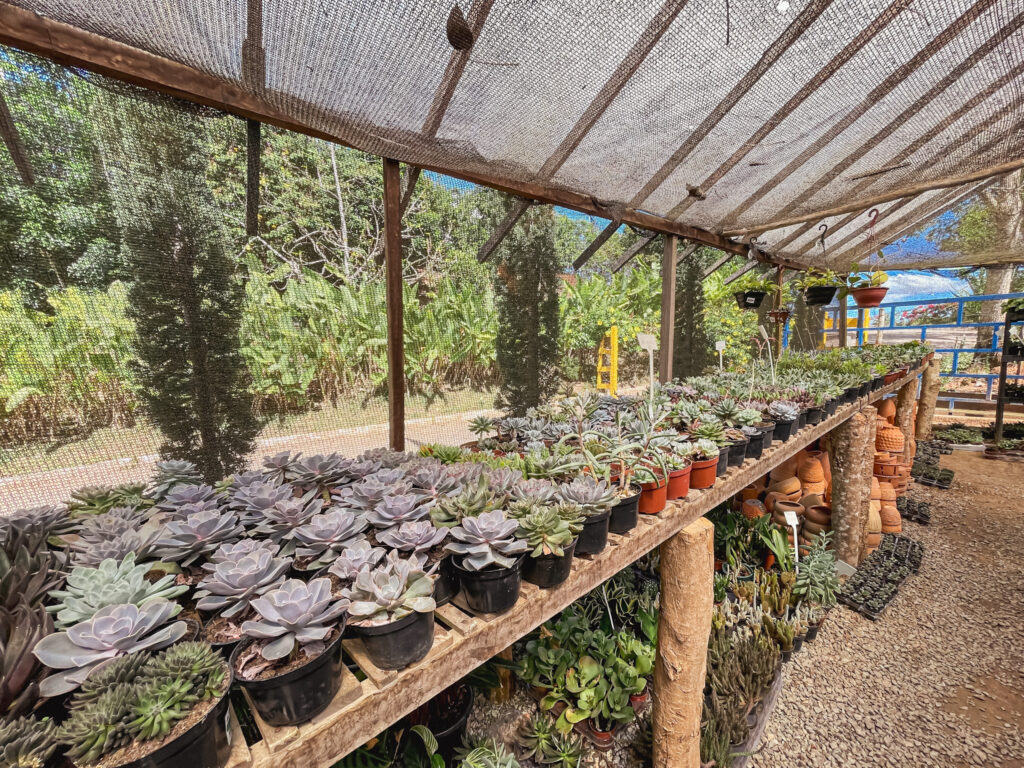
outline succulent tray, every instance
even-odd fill
[[[924,545],[904,535],[885,534],[879,548],[860,564],[856,573],[846,581],[839,599],[841,603],[872,620],[877,620],[883,615],[905,579],[919,570],[924,552]]]
[[[914,522],[926,525],[930,523],[931,517],[931,509],[929,503],[911,499],[905,496],[897,497],[897,507],[902,518]]]
[[[768,722],[773,712],[782,689],[783,678],[780,664],[774,680],[765,697],[754,707],[755,721],[751,727],[747,739],[741,744],[732,746],[732,752],[734,756],[731,762],[732,768],[746,768],[751,756],[756,750],[766,728]]]
[[[955,474],[952,470],[926,466],[918,475],[911,474],[915,481],[923,485],[928,485],[944,489],[950,489]]]

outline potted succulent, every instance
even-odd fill
[[[425,556],[427,570],[438,574],[433,586],[434,590],[433,596],[437,605],[445,605],[458,593],[459,587],[458,575],[451,564],[451,556],[444,551],[444,543],[448,536],[449,529],[436,527],[429,519],[405,522],[400,525],[378,532],[376,536],[377,542],[406,555],[416,554]]]
[[[313,515],[306,523],[295,528],[292,533],[296,542],[295,557],[292,569],[297,576],[308,576],[331,564],[344,549],[364,537],[369,524],[364,514],[352,509],[332,508],[324,512]]]
[[[693,449],[691,443],[684,441],[675,441],[667,448],[665,458],[666,464],[669,471],[666,495],[667,500],[678,500],[686,497],[689,491],[692,466],[691,456]]]
[[[761,276],[749,274],[740,279],[734,287],[734,297],[740,309],[753,310],[759,308],[765,297],[769,294],[778,291],[778,286],[770,276]]]
[[[314,578],[307,583],[297,579],[290,579],[250,602],[258,617],[242,623],[243,639],[232,653],[230,662],[237,682],[248,694],[253,705],[264,721],[273,726],[295,725],[307,721],[326,708],[340,687],[342,659],[341,643],[348,600],[334,598],[329,578]]]
[[[433,578],[424,571],[419,558],[404,559],[391,552],[379,567],[361,571],[346,594],[349,603],[350,629],[361,638],[368,656],[373,663],[384,669],[401,669],[423,658],[432,646],[434,631],[433,613],[436,606],[433,596]]]
[[[508,520],[502,510],[494,510],[475,517],[464,517],[461,523],[451,529],[452,540],[446,546],[446,550],[455,555],[454,562],[467,603],[471,609],[483,613],[501,613],[511,608],[517,601],[520,593],[524,555],[528,543],[514,536],[520,525],[516,520]]]
[[[711,440],[705,439],[697,439],[693,444],[692,463],[690,479],[690,488],[697,489],[705,489],[713,487],[715,483],[720,450],[717,444]]]
[[[767,414],[774,420],[775,426],[772,436],[783,442],[787,441],[791,436],[793,429],[799,418],[800,408],[797,404],[786,400],[775,400],[768,405]]]
[[[537,507],[535,511],[518,518],[519,527],[515,535],[527,543],[529,554],[524,565],[523,576],[527,581],[543,588],[550,588],[559,585],[569,577],[576,543],[576,536],[570,523],[563,519],[554,507]]]
[[[804,301],[807,306],[821,306],[829,304],[835,296],[836,292],[844,283],[843,278],[831,270],[810,269],[801,276],[793,281],[796,288],[803,292]]]
[[[99,764],[113,768],[221,768],[230,754],[227,726],[228,693],[231,683],[230,666],[208,645],[201,642],[184,642],[156,654],[140,652],[118,658],[86,681],[70,703],[70,716],[56,734],[74,765]]]
[[[881,270],[877,269],[869,273],[851,272],[847,279],[848,290],[859,308],[873,308],[879,306],[887,293],[888,289],[885,285],[889,278],[888,274]]]
[[[604,550],[607,543],[610,515],[617,498],[615,492],[607,483],[583,474],[568,483],[563,483],[559,488],[559,495],[562,500],[580,507],[584,516],[583,527],[579,535],[575,550],[575,555],[596,554]]]

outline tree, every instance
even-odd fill
[[[682,260],[677,267],[676,280],[675,333],[672,370],[674,378],[700,375],[713,361],[714,355],[706,327],[703,275],[712,256],[718,252],[710,248],[700,247],[686,259]]]
[[[499,260],[495,284],[498,315],[497,359],[501,380],[497,405],[518,416],[548,400],[556,393],[559,382],[558,366],[560,327],[559,304],[559,283],[560,265],[556,243],[558,222],[551,206],[534,205],[529,207],[499,248]]]
[[[111,178],[115,208],[122,232],[125,260],[133,280],[129,298],[129,313],[137,326],[137,371],[149,417],[163,432],[162,456],[195,461],[206,480],[214,481],[242,467],[261,425],[254,416],[247,369],[240,351],[239,327],[244,291],[235,260],[227,250],[227,238],[205,178],[208,158],[206,127],[191,108],[166,98],[144,93],[134,97],[104,93],[97,100],[96,118],[101,124],[105,163]]]

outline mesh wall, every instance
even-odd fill
[[[808,263],[866,260],[875,242],[864,234],[865,217],[826,216],[835,205],[870,208],[874,199],[922,184],[985,172],[1022,157],[1021,75],[1024,70],[1023,12],[1016,0],[797,0],[779,4],[739,0],[727,4],[645,0],[614,3],[524,3],[519,0],[467,3],[463,9],[480,30],[470,53],[454,52],[444,36],[450,1],[410,0],[403,2],[183,2],[175,4],[142,0],[126,5],[109,1],[19,0],[16,4],[51,18],[183,63],[245,88],[241,53],[247,33],[247,5],[260,13],[266,62],[264,97],[286,115],[364,150],[418,164],[524,182],[540,182],[581,193],[610,207],[627,206],[718,232],[765,231],[766,251]],[[814,246],[818,221],[826,223],[834,240],[852,235],[844,250],[822,256]],[[1023,256],[1019,242],[1005,242],[973,261],[1009,261]],[[895,266],[939,266],[953,259],[906,253]],[[902,207],[900,220],[930,200],[970,192],[955,186]],[[441,113],[434,109],[450,84],[445,70],[458,61],[465,65]],[[897,225],[888,205],[880,205],[876,229]],[[774,226],[794,216],[813,220],[810,230]]]

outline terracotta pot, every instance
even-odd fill
[[[802,484],[824,482],[825,477],[820,460],[816,457],[807,455],[800,462],[798,472],[798,477]]]
[[[875,500],[881,500],[881,492],[880,485],[878,479],[873,477],[872,479],[871,486],[870,499]]]
[[[776,492],[788,497],[795,493],[799,493],[801,489],[801,481],[796,477],[790,477],[778,480],[771,485],[768,490],[771,492]]]
[[[824,497],[820,494],[808,494],[799,499],[799,503],[806,509],[814,506],[824,504]]]
[[[787,501],[788,497],[784,494],[772,491],[767,493],[764,500],[764,504],[767,510],[770,512],[774,511],[774,506],[777,500]]]
[[[753,484],[742,489],[739,494],[741,501],[745,501],[758,498],[760,491],[760,489]]]
[[[596,743],[598,748],[603,750],[610,749],[613,744],[613,733],[610,731],[603,731],[598,729],[590,719],[587,723],[590,734]]]
[[[801,487],[801,491],[803,495],[814,494],[824,495],[826,491],[827,487],[824,481],[813,483],[803,483]]]
[[[879,306],[887,293],[888,288],[883,286],[881,287],[868,287],[852,289],[850,293],[858,307],[863,308],[871,308]]]
[[[889,424],[892,424],[896,413],[896,405],[893,398],[886,398],[875,404],[880,418],[884,418]]]
[[[876,435],[876,451],[887,451],[891,453],[902,453],[905,443],[903,432],[897,427],[888,425],[883,428],[879,429]]]
[[[801,531],[809,536],[818,534],[831,530],[831,526],[808,521],[803,524]]]
[[[879,513],[881,521],[881,533],[902,533],[902,520],[897,507],[894,505],[883,505]]]
[[[743,502],[741,508],[742,514],[748,519],[753,520],[761,517],[768,513],[764,504],[756,499],[750,499]]]
[[[887,482],[879,482],[881,496],[880,499],[883,503],[884,507],[887,502],[894,505],[896,501],[897,496],[891,483]]]
[[[764,566],[765,570],[770,569],[774,566],[776,559],[773,553],[770,552],[766,554],[764,562]]]
[[[669,474],[669,478],[667,490],[667,499],[672,500],[681,499],[686,497],[690,488],[692,464],[688,464],[685,468],[671,471]]]
[[[691,466],[691,470],[689,487],[693,489],[706,489],[714,486],[716,478],[716,470],[718,461],[718,457],[708,459],[699,461],[694,461]]]
[[[814,523],[819,525],[830,526],[832,513],[831,508],[825,505],[813,505],[815,506],[805,507],[805,517],[808,522]]]
[[[656,514],[665,508],[667,501],[667,482],[662,479],[655,482],[642,483],[639,504],[639,512],[643,514]]]
[[[792,511],[799,516],[804,515],[804,509],[799,503],[788,501],[776,500],[772,514],[774,519],[780,520],[785,524],[785,511]]]

